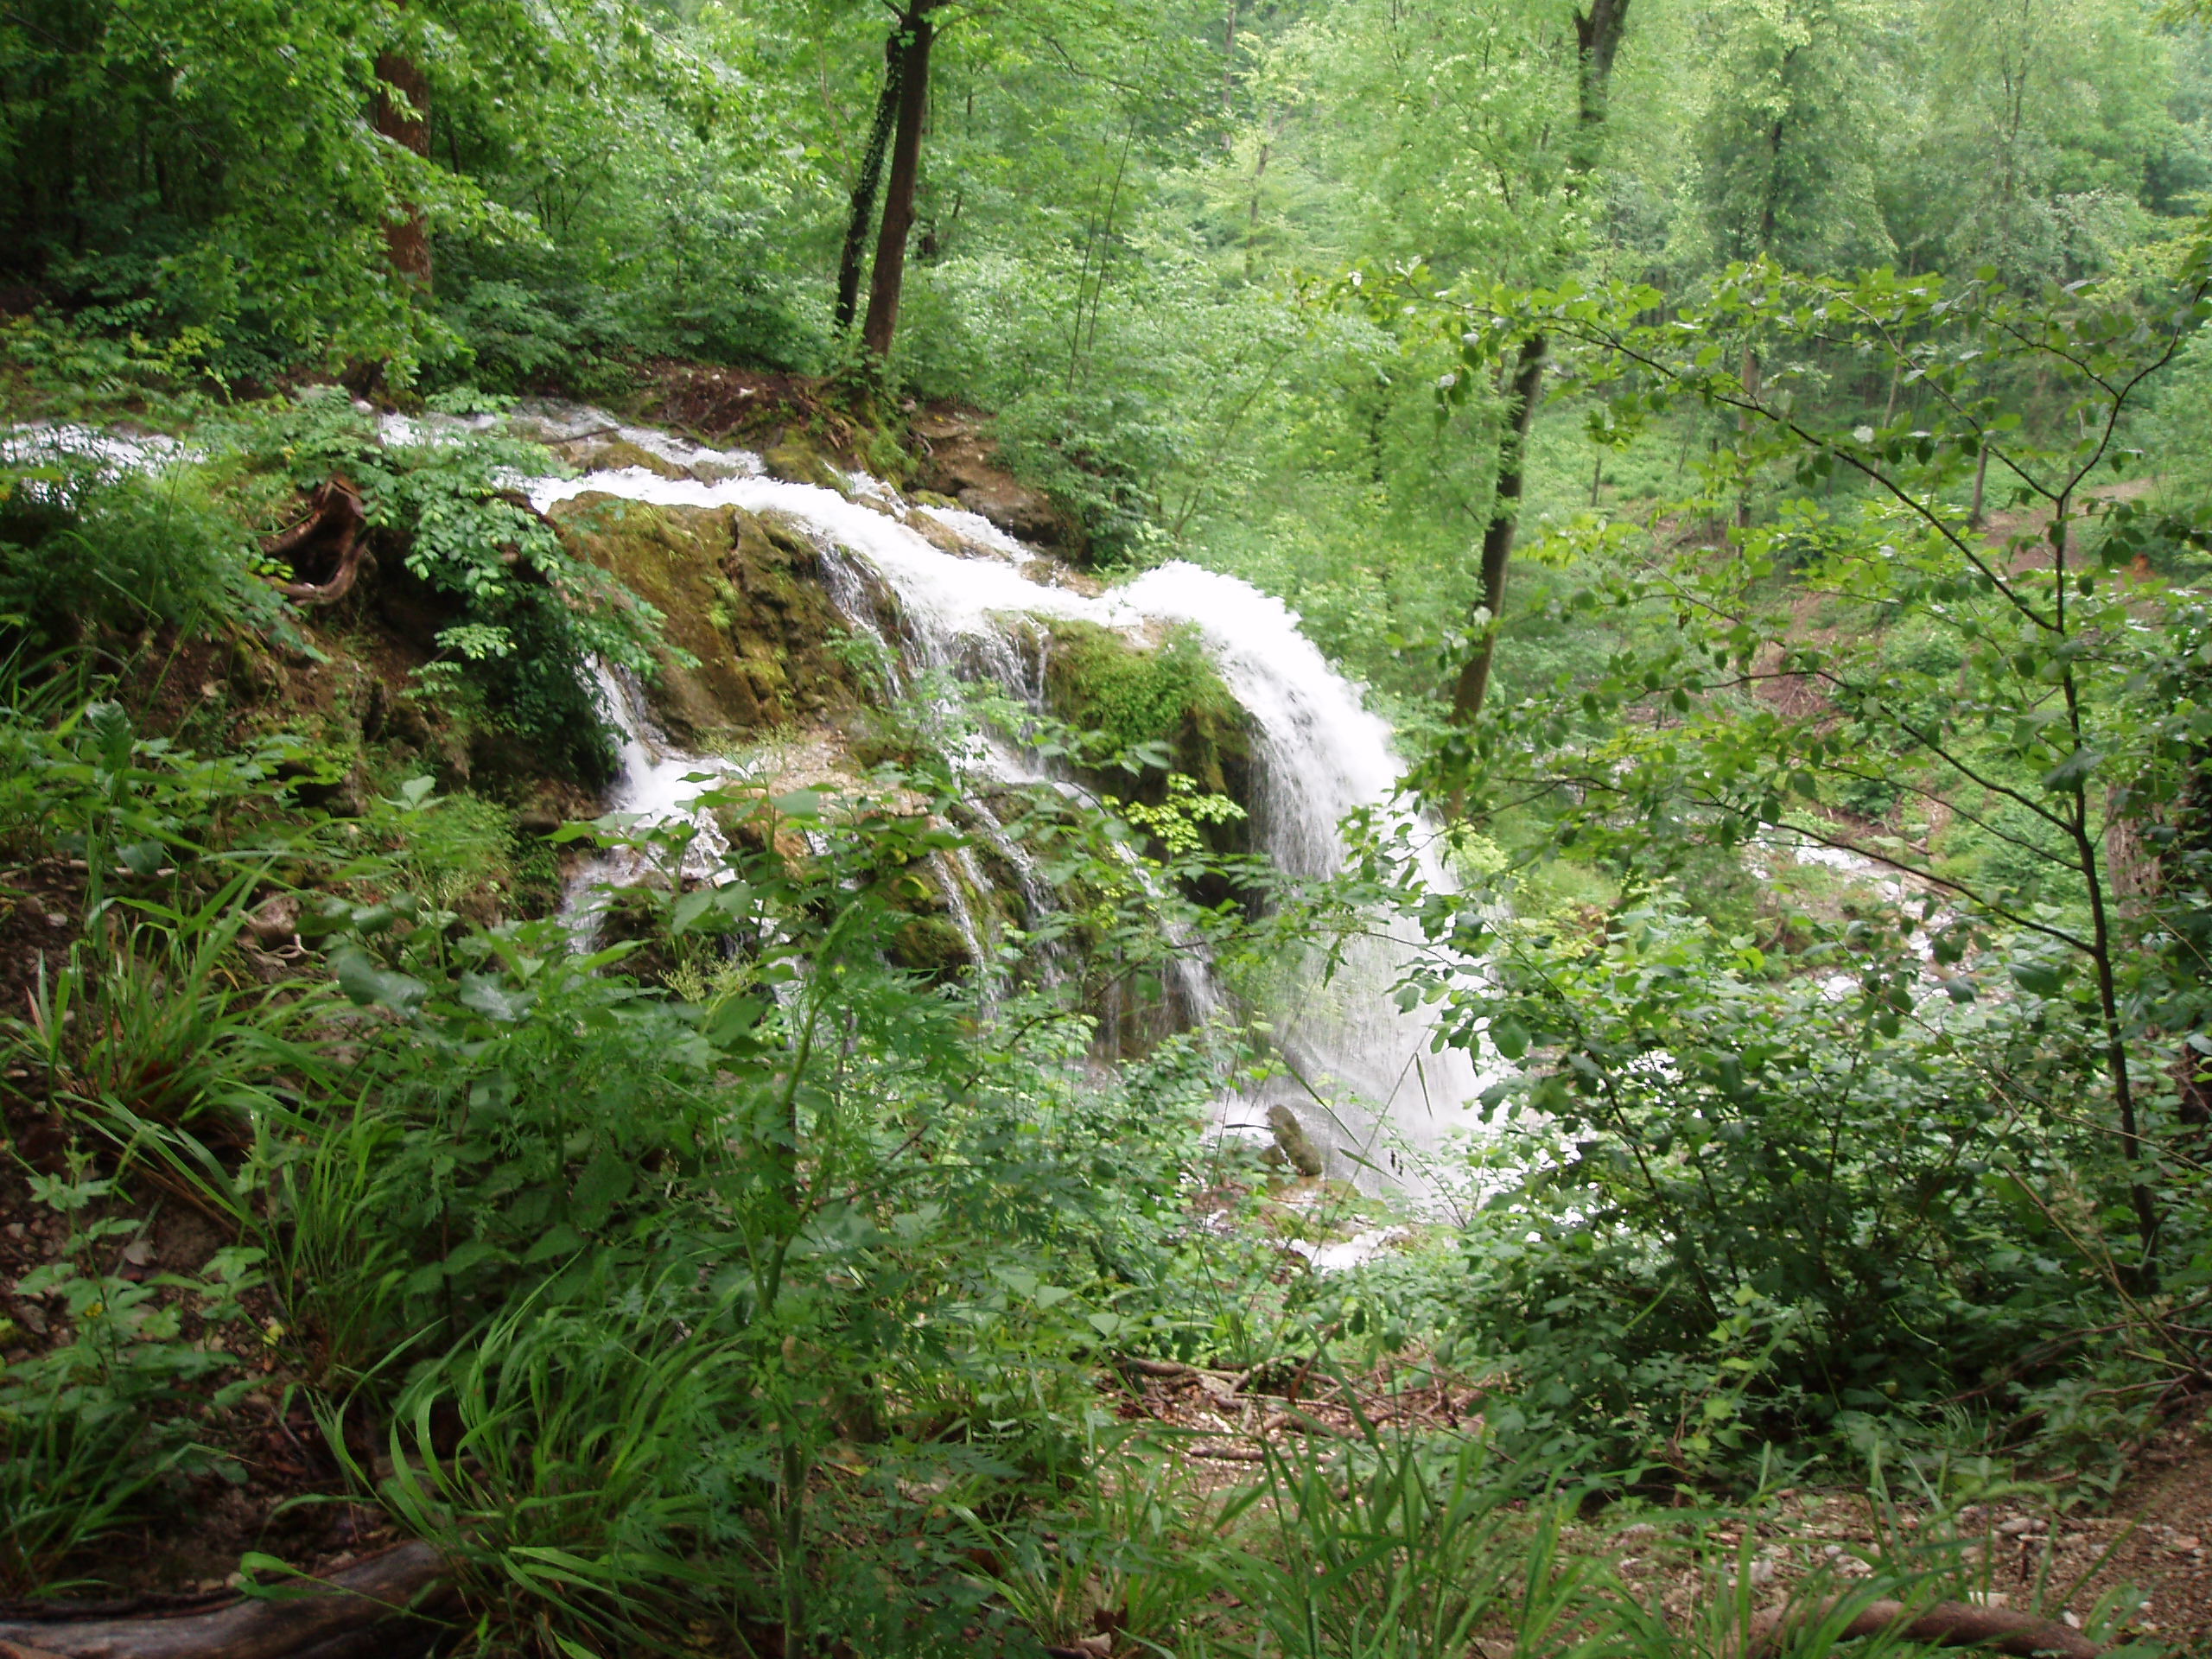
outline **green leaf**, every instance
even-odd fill
[[[589,1229],[601,1224],[613,1206],[631,1191],[636,1174],[631,1164],[610,1147],[605,1147],[592,1159],[576,1181],[572,1195],[579,1223]]]
[[[555,1225],[531,1247],[523,1258],[524,1265],[535,1265],[553,1258],[569,1255],[586,1246],[588,1241],[575,1228],[564,1222]]]
[[[719,895],[713,888],[702,888],[683,895],[672,908],[669,931],[671,937],[681,936],[710,910],[715,907]]]
[[[118,855],[125,867],[134,874],[143,876],[149,876],[157,873],[163,864],[165,849],[161,842],[150,839],[130,843],[120,849]]]
[[[512,1023],[522,1020],[536,1000],[536,994],[529,991],[510,991],[493,977],[464,972],[461,977],[458,998],[461,1004],[498,1022]]]
[[[2107,757],[2101,753],[2085,747],[2075,751],[2042,778],[2042,786],[2047,791],[2070,790],[2085,783],[2097,767]]]
[[[352,1001],[359,1006],[382,1006],[404,1014],[414,1013],[428,995],[428,986],[411,976],[384,969],[365,951],[355,946],[341,946],[332,953],[332,965],[340,987]]]
[[[1503,1015],[1493,1020],[1488,1033],[1491,1041],[1501,1056],[1509,1061],[1517,1061],[1525,1056],[1530,1046],[1530,1036],[1525,1027],[1512,1015]]]

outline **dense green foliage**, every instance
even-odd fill
[[[1851,1594],[1993,1586],[1946,1518],[2015,1463],[2100,1503],[2207,1373],[2212,1302],[2212,825],[2206,823],[2212,528],[2212,25],[2128,0],[1134,0],[1134,3],[664,0],[26,0],[0,12],[1,1198],[30,1219],[0,1334],[0,1596],[45,1595],[255,1479],[262,1415],[304,1459],[264,1522],[348,1499],[449,1560],[467,1613],[449,1642],[480,1653],[1033,1651],[1104,1636],[1160,1654],[1676,1653],[1661,1595],[1569,1536],[1603,1506],[1751,1500],[1787,1480],[1917,1482],[1924,1541],[1878,1537]],[[1032,689],[893,673],[867,631],[741,642],[779,687],[835,658],[837,696],[778,702],[692,819],[583,822],[617,755],[598,680],[692,669],[654,607],[576,551],[518,486],[566,465],[494,417],[535,393],[738,430],[779,477],[839,487],[831,454],[912,483],[980,417],[1001,461],[1086,549],[1074,588],[1184,557],[1274,594],[1399,729],[1414,814],[1356,817],[1342,874],[1294,882],[1253,855],[1270,757],[1197,626],[1154,639],[1039,620]],[[1385,995],[1484,1065],[1486,1133],[1443,1148],[1436,1206],[1290,1178],[1300,1153],[1208,1134],[1228,1095],[1285,1111],[1306,1004]],[[897,334],[880,353],[837,319],[839,258],[912,210]],[[781,531],[773,590],[724,540],[707,639],[784,613],[836,554]],[[358,503],[372,584],[340,607],[281,535],[334,497]],[[912,201],[875,207],[902,58],[933,39]],[[1700,1537],[1692,1623],[1725,1646],[1751,1614],[1751,1560]],[[1145,1419],[1163,1376],[1198,1401],[1237,1491],[1182,1491],[1191,1447]],[[981,788],[963,762],[988,741],[1060,779]],[[155,1258],[168,1205],[213,1230],[188,1271]],[[1338,1271],[1312,1255],[1359,1231],[1397,1247]],[[1512,552],[1498,612],[1478,601],[1483,549]],[[1401,982],[1344,991],[1387,933]],[[1454,681],[1495,647],[1487,702],[1454,704]],[[1825,1654],[1848,1607],[1783,1639]]]

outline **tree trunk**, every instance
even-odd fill
[[[929,92],[929,58],[935,29],[930,15],[939,0],[913,0],[897,30],[899,86],[888,183],[870,283],[869,301],[862,337],[868,352],[878,360],[887,359],[894,338],[902,290],[907,241],[913,221],[920,150]]]
[[[1955,1602],[1940,1602],[1916,1611],[1894,1599],[1871,1600],[1849,1618],[1840,1634],[1842,1639],[1901,1634],[1910,1642],[1932,1645],[1985,1646],[2012,1656],[2048,1656],[2054,1659],[2097,1659],[2105,1648],[2078,1631],[2033,1615]],[[1848,1603],[1839,1595],[1814,1601],[1788,1602],[1755,1616],[1747,1625],[1740,1647],[1732,1640],[1723,1641],[1723,1659],[1775,1659],[1795,1646],[1792,1636],[1801,1637],[1830,1619]]]
[[[1597,162],[1590,146],[1605,119],[1611,72],[1625,27],[1630,0],[1593,0],[1587,13],[1578,10],[1574,15],[1579,54],[1578,120],[1584,143],[1577,159],[1578,169],[1587,173]]]
[[[1224,128],[1224,149],[1234,151],[1233,93],[1238,14],[1237,0],[1230,0],[1227,9],[1224,38],[1224,64],[1220,92],[1221,112]]]
[[[1753,403],[1758,402],[1762,388],[1762,365],[1755,347],[1747,344],[1743,352],[1739,383],[1747,398]],[[1752,512],[1750,478],[1746,475],[1740,482],[1734,519],[1735,528],[1741,533],[1751,527]],[[1751,414],[1747,409],[1738,412],[1737,426],[1739,435],[1739,446],[1751,429]]]
[[[899,105],[904,57],[899,29],[894,29],[886,41],[884,79],[859,172],[851,195],[848,226],[841,256],[834,322],[835,333],[842,337],[855,321],[867,232],[874,215],[886,155]]]
[[[1482,545],[1478,605],[1488,615],[1474,652],[1462,669],[1454,691],[1453,716],[1459,723],[1471,723],[1480,711],[1487,692],[1523,485],[1526,443],[1541,391],[1548,347],[1546,337],[1536,334],[1522,343],[1510,385],[1499,447],[1499,461],[1491,513]]]
[[[379,83],[373,104],[372,125],[376,132],[425,161],[429,155],[429,95],[427,79],[416,60],[403,52],[387,51],[378,55],[374,69]],[[427,295],[432,284],[432,259],[423,212],[418,204],[403,201],[399,218],[387,222],[384,234],[393,270]]]
[[[1499,443],[1491,518],[1483,540],[1478,605],[1490,614],[1473,654],[1461,670],[1453,694],[1454,720],[1471,723],[1486,696],[1523,482],[1527,440],[1541,387],[1548,343],[1540,334],[1523,342],[1516,365]],[[1611,75],[1632,0],[1592,0],[1588,9],[1574,11],[1578,52],[1578,135],[1567,189],[1576,194],[1597,164],[1599,140],[1605,118]]]
[[[16,1652],[53,1656],[54,1659],[307,1659],[323,1653],[395,1655],[418,1651],[436,1627],[411,1615],[450,1591],[447,1566],[433,1548],[418,1541],[384,1551],[332,1574],[317,1592],[286,1600],[244,1599],[213,1611],[186,1616],[128,1618],[102,1620],[0,1622],[0,1656]]]

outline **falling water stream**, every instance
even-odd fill
[[[646,429],[619,427],[620,435],[687,474],[673,478],[639,467],[529,483],[537,508],[590,493],[663,505],[772,512],[804,531],[823,551],[823,587],[849,624],[883,640],[902,686],[931,669],[998,685],[1029,706],[1042,708],[1043,673],[1028,617],[1072,618],[1154,639],[1164,626],[1192,626],[1249,716],[1255,736],[1254,845],[1292,877],[1325,877],[1344,854],[1338,825],[1349,812],[1389,802],[1401,771],[1389,728],[1328,664],[1281,602],[1237,580],[1179,561],[1096,596],[1051,583],[1057,567],[973,514],[909,504],[880,481],[855,474],[849,493],[768,478],[750,453],[713,450]],[[1476,1127],[1473,1106],[1485,1080],[1465,1050],[1434,1048],[1433,1015],[1401,1010],[1391,994],[1412,944],[1376,928],[1349,941],[1332,976],[1300,963],[1293,1005],[1266,1011],[1289,1075],[1221,1106],[1223,1131],[1264,1135],[1269,1106],[1288,1106],[1324,1155],[1328,1173],[1370,1190],[1394,1188],[1419,1197],[1446,1185],[1446,1141]],[[650,817],[678,813],[702,785],[684,781],[699,772],[728,772],[729,764],[681,753],[657,731],[639,688],[607,673],[602,701],[625,740],[611,809]],[[959,759],[984,794],[995,786],[1047,782],[1074,790],[1003,743],[982,739]],[[971,806],[976,830],[1015,873],[1032,915],[1053,903],[1049,888],[979,798]],[[1221,1001],[1202,952],[1174,952],[1179,998],[1186,1016],[1204,1020]],[[611,418],[591,410],[543,410],[537,417],[554,440],[616,428]],[[984,954],[976,917],[950,869],[938,872],[955,922],[980,961]],[[1449,887],[1449,874],[1433,849],[1420,855],[1417,874],[1433,887]],[[896,595],[895,618],[877,613],[875,584]],[[971,857],[959,873],[980,888],[983,872]]]

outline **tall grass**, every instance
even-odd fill
[[[692,1551],[712,1515],[700,1476],[729,1440],[728,1375],[736,1356],[728,1338],[685,1332],[648,1288],[638,1297],[603,1284],[588,1287],[584,1302],[555,1304],[534,1294],[505,1311],[412,1382],[400,1396],[387,1435],[388,1462],[366,1467],[350,1449],[337,1414],[326,1406],[324,1426],[334,1452],[404,1529],[435,1544],[452,1564],[484,1639],[585,1655],[603,1641],[622,1652],[663,1646],[680,1632],[683,1613],[721,1600],[728,1585]],[[599,1298],[620,1299],[628,1310],[605,1306]]]

